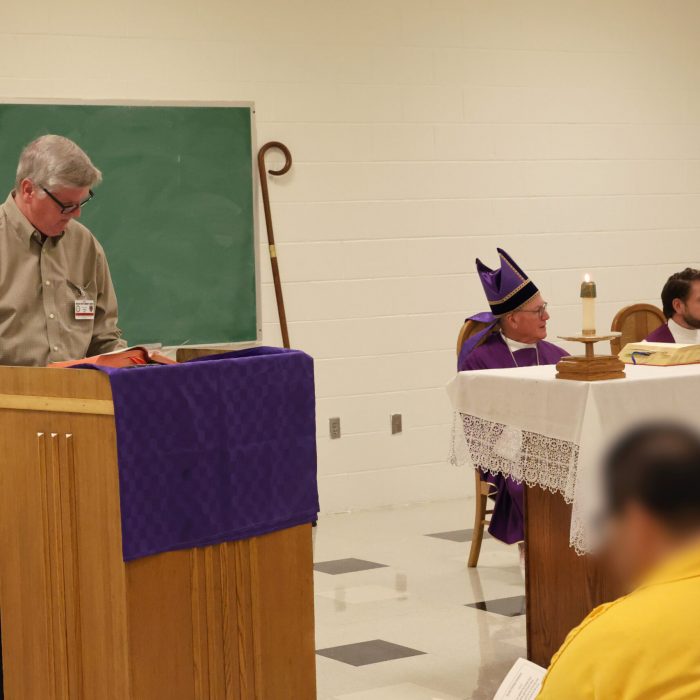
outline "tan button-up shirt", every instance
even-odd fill
[[[10,194],[0,209],[0,364],[11,365],[44,366],[50,362],[77,359],[125,347],[117,322],[117,301],[103,249],[88,229],[75,220],[71,220],[60,237],[43,238],[21,212]],[[76,299],[95,301],[95,318],[76,318]]]

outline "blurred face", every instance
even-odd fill
[[[629,503],[622,513],[612,518],[608,524],[606,558],[613,573],[630,591],[665,557],[672,545],[673,539],[668,531],[647,511],[638,504]]]
[[[674,299],[673,305],[677,316],[673,318],[680,324],[688,328],[700,329],[700,280],[696,280],[691,283],[691,289],[687,299],[684,302],[680,299]]]
[[[61,205],[55,201],[39,186],[26,178],[20,183],[20,187],[15,196],[15,200],[20,210],[36,229],[47,236],[52,237],[61,234],[70,220],[81,216],[81,208],[69,213],[63,213]],[[51,194],[65,206],[75,205],[86,200],[89,195],[89,188],[57,187],[50,190]]]
[[[545,302],[539,292],[518,310],[506,315],[501,320],[501,326],[506,336],[516,341],[524,343],[535,343],[546,338],[547,334],[547,322],[550,317],[547,312]]]

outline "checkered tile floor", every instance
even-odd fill
[[[510,547],[485,536],[478,569],[467,569],[466,562],[472,531],[461,526],[472,522],[471,502],[463,500],[322,517],[315,534],[318,700],[490,700],[514,659],[525,654],[524,586],[520,571],[517,546]]]

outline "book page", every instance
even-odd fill
[[[539,693],[543,679],[546,673],[545,669],[523,658],[519,658],[512,667],[497,691],[494,700],[534,700]]]

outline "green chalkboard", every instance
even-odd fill
[[[129,344],[160,342],[167,345],[234,342],[257,339],[258,333],[252,106],[128,106],[100,105],[0,104],[0,189],[4,193],[12,190],[18,157],[24,145],[40,135],[53,132],[75,140],[103,172],[103,183],[97,188],[95,197],[83,210],[81,220],[104,246],[118,297],[121,327]]]

